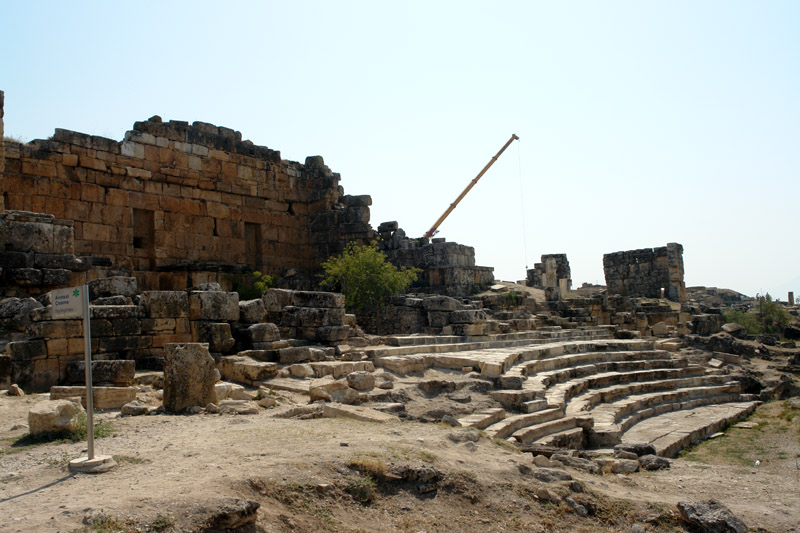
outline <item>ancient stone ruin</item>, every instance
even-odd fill
[[[526,282],[527,286],[546,290],[547,298],[556,300],[571,290],[572,283],[570,266],[566,254],[543,254],[541,257],[541,262],[535,264],[533,269],[527,270],[527,278]]]
[[[69,426],[86,401],[82,320],[53,318],[50,290],[86,284],[89,288],[94,407],[127,416],[168,413],[261,415],[287,418],[346,417],[377,422],[406,420],[444,423],[470,431],[469,440],[501,439],[535,455],[531,476],[545,483],[572,480],[561,468],[576,468],[594,475],[669,468],[667,457],[749,415],[763,401],[793,393],[791,378],[755,376],[748,366],[751,357],[786,358],[787,351],[767,339],[753,339],[724,323],[721,305],[741,300],[724,292],[692,290],[693,299],[686,300],[681,244],[604,255],[607,290],[573,291],[567,254],[546,254],[527,274],[525,285],[494,283],[492,268],[476,266],[474,248],[438,239],[409,238],[395,221],[370,227],[370,196],[346,196],[339,179],[317,155],[299,163],[281,160],[279,152],[245,141],[237,131],[206,124],[153,119],[136,123],[121,142],[59,129],[51,139],[0,144],[0,388],[13,393],[48,392],[52,403],[41,411]],[[316,290],[320,264],[352,241],[364,243],[374,238],[393,264],[423,269],[411,292],[387,298],[381,312],[381,336],[373,313],[348,314],[343,295]],[[236,277],[256,270],[277,275],[281,286],[245,298],[236,289]],[[33,416],[33,427],[53,427]],[[550,495],[546,500],[569,503],[565,497]]]
[[[617,294],[622,296],[658,298],[665,297],[672,301],[681,302],[686,301],[686,291],[684,282],[683,247],[677,243],[670,243],[664,247],[650,248],[611,253],[603,255],[603,265],[609,294]]]

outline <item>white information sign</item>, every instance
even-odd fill
[[[86,297],[87,288],[84,284],[83,286],[62,289],[51,291],[52,317],[54,319],[83,318],[84,314],[84,300]]]

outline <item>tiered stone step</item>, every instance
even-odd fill
[[[472,427],[478,429],[484,429],[494,424],[507,416],[507,412],[501,408],[491,408],[479,412],[473,413],[458,420],[462,427]]]
[[[570,380],[556,385],[545,392],[545,396],[548,406],[566,408],[566,402],[574,395],[587,390],[623,383],[652,381],[697,376],[705,374],[705,368],[698,366],[683,366],[685,367],[623,372],[605,372]]]
[[[397,355],[388,348],[376,348],[367,352],[375,357],[375,366],[383,368],[399,374],[418,372],[434,367],[460,370],[466,368],[480,371],[481,375],[488,378],[500,377],[509,369],[522,362],[544,357],[551,357],[565,353],[565,350],[578,351],[588,351],[595,347],[616,346],[626,346],[636,342],[636,346],[652,346],[652,342],[643,344],[639,341],[597,340],[598,336],[603,337],[609,335],[609,329],[604,327],[567,330],[554,329],[543,334],[574,339],[567,341],[551,342],[530,337],[538,332],[524,332],[531,338],[524,341],[524,348],[518,347],[521,342],[518,337],[510,342],[512,346],[490,348],[491,343],[499,344],[507,341],[500,340],[483,342],[483,346],[476,346],[472,343],[424,345],[414,345],[403,349],[412,348],[418,353]],[[588,336],[596,340],[583,340]],[[423,351],[432,347],[432,351]],[[518,376],[520,371],[515,371]]]
[[[719,431],[731,423],[743,419],[750,415],[761,402],[757,401],[748,401],[704,406],[691,409],[685,409],[648,418],[632,427],[622,435],[621,443],[626,444],[648,443],[653,444],[659,456],[672,457],[681,450]]]
[[[511,435],[515,440],[521,444],[532,444],[530,443],[544,444],[551,441],[549,440],[559,434],[563,434],[568,431],[573,430],[573,433],[579,433],[584,434],[593,428],[593,419],[589,416],[570,416],[568,417],[563,417],[517,430]]]
[[[601,405],[590,412],[595,420],[595,428],[589,440],[593,446],[613,445],[619,443],[623,433],[642,420],[669,412],[692,409],[702,406],[738,402],[742,400],[741,385],[737,382],[731,382],[720,385],[702,386],[644,394],[633,395],[616,402]]]
[[[546,409],[544,410],[532,413],[509,416],[487,427],[486,432],[490,437],[504,439],[522,429],[530,426],[543,424],[555,420],[564,418],[564,412],[560,409]]]

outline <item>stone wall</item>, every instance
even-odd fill
[[[684,281],[683,246],[677,243],[670,243],[664,247],[642,249],[604,254],[603,262],[608,295],[635,297],[659,298],[663,296],[673,301],[682,302],[686,301],[686,290]]]
[[[396,221],[381,223],[377,229],[379,240],[379,247],[386,254],[389,261],[398,266],[414,267],[422,269],[417,282],[413,286],[414,292],[440,294],[457,297],[469,296],[493,283],[493,268],[476,266],[474,248],[435,238],[429,242],[426,238],[413,239],[407,238],[405,232],[399,227]]]
[[[330,348],[361,334],[355,325],[355,316],[345,314],[343,294],[270,289],[260,298],[241,302],[237,293],[224,291],[215,283],[180,291],[139,291],[135,277],[114,276],[89,282],[91,325],[91,347],[93,360],[133,360],[136,370],[161,369],[166,346],[171,343],[204,342],[215,359],[236,354],[264,362],[303,362],[314,353],[311,346]],[[52,386],[67,383],[70,364],[84,360],[83,320],[52,319],[51,308],[31,298],[5,298],[0,305],[0,343],[5,352],[0,358],[0,383],[17,383],[27,390],[46,391]]]
[[[221,272],[240,268],[281,275],[289,268],[312,273],[324,259],[342,250],[347,240],[368,241],[373,235],[369,222],[369,196],[344,196],[339,175],[330,171],[320,156],[307,157],[304,164],[283,160],[278,152],[243,139],[239,132],[201,122],[162,121],[157,117],[135,123],[122,142],[56,128],[53,138],[26,143],[5,142],[5,167],[1,184],[6,209],[43,213],[74,222],[74,251],[77,255],[106,258],[117,268],[135,272],[142,288],[163,289],[183,288],[206,278],[186,272]]]

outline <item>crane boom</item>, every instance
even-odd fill
[[[519,139],[519,138],[515,133],[511,137],[491,160],[486,165],[474,179],[469,184],[464,190],[440,217],[428,231],[424,235],[425,238],[429,238],[438,233],[438,228],[454,209],[458,204],[474,186],[478,181],[488,170],[512,142]]]

